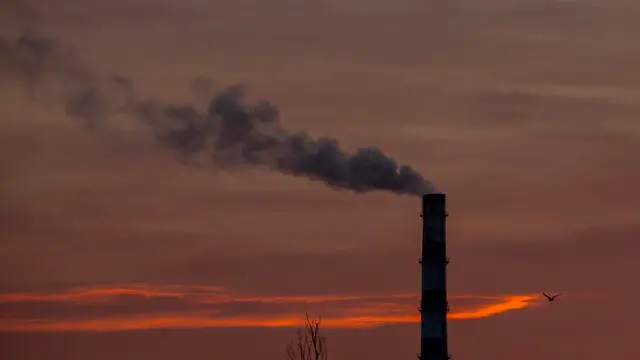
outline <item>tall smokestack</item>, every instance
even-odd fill
[[[421,348],[418,360],[449,360],[447,333],[447,314],[449,310],[447,298],[446,281],[446,268],[448,261],[446,250],[446,198],[444,193],[430,193],[422,195],[422,209],[423,229],[422,252],[420,261],[422,272],[422,289],[420,309],[421,319]]]

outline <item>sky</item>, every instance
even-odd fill
[[[450,304],[449,343],[453,358],[533,360],[543,358],[638,359],[636,305],[640,298],[634,275],[638,273],[640,180],[640,76],[635,72],[640,55],[634,36],[640,29],[640,7],[634,1],[460,0],[435,5],[413,0],[228,1],[210,0],[58,0],[0,0],[0,30],[3,41],[12,41],[28,28],[73,50],[84,66],[103,77],[115,73],[128,77],[140,94],[174,104],[210,101],[211,93],[192,91],[193,78],[210,78],[216,91],[239,83],[246,86],[249,101],[267,100],[277,107],[284,128],[338,139],[346,152],[374,145],[401,164],[408,164],[447,194]],[[121,119],[108,131],[91,131],[70,117],[52,88],[41,88],[34,102],[5,58],[0,61],[0,172],[0,353],[3,359],[160,359],[281,360],[305,314],[321,316],[332,360],[414,358],[419,349],[419,257],[421,233],[419,198],[385,191],[357,193],[256,166],[230,169],[207,161],[191,164],[131,128],[131,119]],[[563,292],[556,302],[546,304],[539,292]]]

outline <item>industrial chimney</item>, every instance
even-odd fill
[[[422,272],[422,287],[421,301],[419,310],[421,314],[421,342],[419,360],[445,360],[449,359],[447,336],[447,314],[449,310],[446,286],[446,267],[449,262],[446,251],[446,198],[444,193],[431,193],[422,195],[422,209],[423,229],[422,252],[420,261]]]

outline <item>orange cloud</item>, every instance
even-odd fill
[[[66,303],[78,306],[95,304],[100,302],[125,304],[133,298],[150,300],[168,298],[179,300],[180,308],[149,313],[117,314],[102,315],[88,318],[74,318],[65,313],[61,315],[53,311],[48,318],[21,316],[12,317],[10,311],[5,313],[5,317],[0,324],[0,331],[74,331],[95,332],[140,330],[166,328],[257,327],[296,327],[304,324],[304,318],[290,307],[296,304],[308,307],[318,307],[314,312],[331,314],[322,319],[325,328],[364,328],[395,324],[417,323],[420,319],[417,309],[418,296],[413,294],[353,295],[291,296],[268,297],[232,295],[219,287],[182,285],[172,286],[156,286],[143,284],[107,287],[95,287],[75,288],[60,292],[38,293],[10,293],[0,294],[0,304],[25,305],[37,303]],[[538,295],[491,295],[454,295],[450,297],[454,305],[447,318],[455,320],[479,319],[536,305]],[[283,311],[275,314],[266,309],[256,314],[227,314],[222,305],[252,303],[259,307],[265,304],[280,306],[286,305]],[[458,298],[484,302],[458,310],[454,304]]]
[[[536,300],[540,299],[538,295],[508,295],[510,296],[496,297],[491,297],[491,299],[498,302],[481,306],[476,308],[452,312],[448,314],[448,318],[452,320],[460,320],[477,319],[492,316],[509,311],[521,309],[533,306],[540,304]],[[486,299],[490,297],[482,297]]]
[[[201,294],[207,294],[211,295],[220,294],[224,294],[223,289],[219,287],[198,285],[162,285],[154,286],[146,284],[129,284],[125,285],[113,285],[110,287],[79,287],[60,292],[36,292],[8,293],[0,294],[0,303],[7,302],[75,302],[105,301],[119,296],[156,297],[164,297],[183,298],[190,295]]]
[[[0,293],[0,303],[15,302],[95,302],[108,301],[118,297],[127,296],[150,298],[176,298],[199,303],[248,302],[279,303],[318,303],[353,300],[360,300],[375,297],[371,296],[338,295],[328,296],[276,296],[266,297],[244,296],[233,296],[225,292],[222,287],[198,285],[164,285],[132,284],[114,286],[106,288],[96,287],[80,287],[61,292],[44,292]],[[396,298],[414,298],[415,294],[394,294],[382,296]]]

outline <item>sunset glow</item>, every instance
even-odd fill
[[[340,295],[286,296],[247,296],[226,292],[222,287],[182,285],[159,286],[144,284],[75,288],[57,292],[29,292],[0,294],[0,305],[6,315],[0,325],[0,331],[66,331],[99,332],[181,328],[250,327],[297,327],[304,323],[304,311],[322,315],[322,323],[327,328],[367,328],[385,325],[416,323],[420,320],[416,307],[418,294]],[[454,320],[480,319],[536,305],[538,295],[452,295],[449,319]],[[44,304],[54,309],[58,306],[66,306],[63,316],[56,315],[55,311],[51,309],[52,316],[29,316],[28,312],[39,304]],[[456,306],[457,300],[471,300],[472,305]],[[109,310],[110,314],[104,314],[105,308]]]

